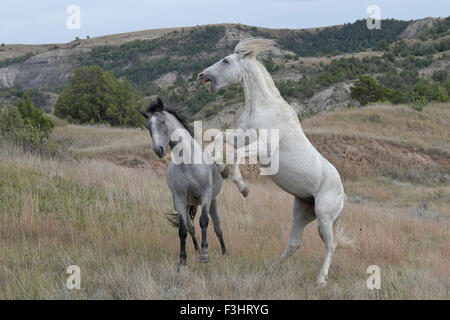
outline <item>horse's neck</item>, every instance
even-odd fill
[[[269,109],[278,108],[281,113],[295,120],[284,123],[289,127],[283,127],[285,129],[297,131],[306,139],[302,128],[294,109],[283,99],[270,74],[262,64],[256,60],[252,59],[243,60],[243,83],[245,99],[245,108],[250,116],[257,110]]]
[[[267,104],[267,102],[282,99],[278,89],[276,87],[270,75],[261,63],[253,59],[245,59],[242,64],[243,68],[243,83],[245,99],[246,108],[253,109]]]
[[[168,119],[169,134],[171,138],[175,130],[181,130],[185,132],[184,136],[186,137],[183,142],[190,143],[195,140],[190,134],[188,131],[180,122],[175,116],[168,112],[165,112],[165,114]],[[172,149],[179,142],[170,140],[170,145]]]

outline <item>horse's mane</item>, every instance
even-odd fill
[[[193,128],[190,124],[191,121],[188,115],[186,108],[181,106],[170,106],[164,105],[161,99],[158,97],[154,100],[153,100],[147,108],[146,112],[152,114],[155,112],[161,111],[165,111],[169,113],[175,117],[180,123],[189,133],[192,137],[194,135]]]
[[[272,51],[276,50],[275,42],[274,40],[258,38],[249,38],[247,39],[241,40],[236,46],[234,50],[235,53],[251,53],[252,56],[256,56],[259,53],[265,51]]]
[[[178,106],[179,107],[170,106],[166,106],[163,110],[173,115],[189,133],[192,137],[194,135],[193,128],[190,124],[191,121],[188,115],[186,108]]]

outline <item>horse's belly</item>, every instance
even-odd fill
[[[271,176],[270,176],[277,186],[278,186],[283,190],[299,198],[310,198],[313,194],[312,187],[311,189],[309,185],[302,184],[298,181],[292,180],[288,180],[292,178],[292,176],[284,176],[283,174],[279,173],[278,174]]]
[[[283,190],[299,198],[309,198],[315,194],[320,184],[321,169],[314,160],[306,164],[302,161],[281,161],[280,159],[278,172],[275,174],[270,176],[273,181]]]

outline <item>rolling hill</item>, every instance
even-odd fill
[[[413,21],[383,20],[381,30],[368,30],[364,19],[338,26],[300,30],[260,28],[238,24],[223,24],[178,28],[150,30],[76,40],[66,44],[26,45],[15,45],[3,44],[0,48],[0,104],[14,103],[23,94],[23,90],[31,90],[34,103],[48,112],[52,112],[58,96],[73,71],[80,66],[98,65],[104,69],[114,71],[117,77],[127,79],[145,96],[159,94],[171,103],[186,105],[196,118],[206,119],[208,125],[224,127],[233,126],[243,104],[243,92],[239,89],[233,88],[211,95],[200,85],[194,81],[196,73],[230,52],[239,39],[251,37],[262,37],[275,39],[279,46],[279,51],[261,57],[276,81],[281,93],[292,105],[301,117],[305,117],[354,104],[350,96],[350,87],[360,74],[371,74],[388,87],[408,92],[420,75],[431,79],[435,71],[443,70],[448,74],[450,70],[450,40],[447,19],[427,18]]]

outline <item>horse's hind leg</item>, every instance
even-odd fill
[[[195,227],[193,223],[193,220],[195,216],[197,208],[197,206],[188,206],[187,209],[188,214],[189,212],[189,217],[187,217],[187,227],[188,231],[190,234],[191,235],[195,250],[196,251],[198,252],[199,250],[198,242],[197,241],[195,231]]]
[[[300,247],[301,242],[303,233],[305,227],[316,218],[314,210],[314,203],[309,202],[296,197],[294,200],[293,216],[293,220],[289,237],[289,239],[284,252],[279,259],[279,262],[287,258],[292,255],[295,250]]]
[[[326,280],[328,275],[328,271],[331,264],[332,258],[334,254],[337,247],[337,244],[334,238],[333,229],[333,221],[330,219],[319,218],[318,221],[319,229],[325,244],[326,251],[324,261],[316,281],[320,285],[326,285]]]
[[[220,216],[218,210],[217,199],[213,199],[211,203],[210,212],[211,217],[214,225],[214,229],[217,236],[220,242],[221,247],[222,251],[222,254],[228,254],[225,243],[223,237],[223,229],[222,231]]]
[[[319,230],[325,245],[326,251],[324,261],[316,281],[318,285],[326,286],[326,281],[333,256],[337,248],[337,243],[334,236],[333,225],[336,219],[337,219],[343,208],[344,201],[343,197],[331,197],[328,195],[320,196],[316,199],[316,204],[315,209],[318,221]]]

